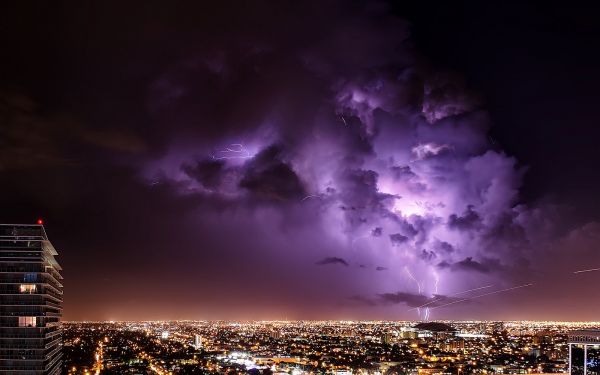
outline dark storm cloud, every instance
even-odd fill
[[[430,261],[434,260],[437,256],[435,252],[433,251],[429,251],[425,249],[422,249],[421,254],[418,256],[422,259],[426,261]]]
[[[430,123],[434,123],[444,118],[459,115],[466,112],[470,112],[477,108],[480,104],[480,100],[476,97],[476,95],[468,90],[462,78],[454,74],[443,73],[438,73],[427,80],[425,84],[425,95],[423,101],[423,112],[426,118]]]
[[[41,110],[39,104],[29,97],[25,95],[0,91],[0,118],[2,122],[0,129],[0,170],[21,169],[62,166],[72,166],[78,164],[84,164],[90,160],[88,155],[81,156],[81,149],[95,148],[102,151],[131,154],[136,154],[145,150],[145,144],[141,139],[127,130],[107,129],[93,129],[68,115],[59,113],[48,114]]]
[[[502,270],[502,266],[498,260],[494,259],[485,259],[481,261],[475,261],[472,257],[468,257],[460,261],[453,263],[449,263],[445,261],[438,264],[438,267],[443,269],[448,268],[453,271],[457,271],[476,272],[486,274],[494,272],[498,272]]]
[[[354,211],[358,210],[361,211],[374,209],[377,210],[382,207],[385,201],[391,199],[389,195],[378,192],[377,187],[378,173],[372,170],[363,170],[351,169],[346,171],[341,177],[342,201],[346,204],[345,208]]]
[[[262,151],[247,163],[244,174],[240,182],[241,187],[251,192],[260,198],[285,201],[285,200],[300,199],[306,194],[301,181],[290,165],[280,160],[281,149],[277,146],[271,146]]]
[[[451,253],[455,250],[453,246],[447,242],[443,241],[437,241],[435,244],[435,248],[439,250],[440,251],[447,253]]]
[[[380,303],[387,304],[399,304],[403,303],[410,307],[417,307],[427,303],[431,301],[431,298],[423,295],[404,292],[399,292],[395,293],[383,293],[378,295]]]
[[[426,308],[431,309],[445,305],[459,302],[464,303],[468,302],[468,298],[460,298],[444,295],[438,295],[436,294],[430,297],[419,294],[408,293],[404,292],[398,292],[396,293],[383,293],[378,295],[378,298],[375,303],[382,305],[388,305],[403,304],[414,309],[419,308]]]
[[[481,220],[473,206],[469,206],[461,216],[454,214],[450,215],[448,219],[448,226],[453,229],[466,230],[472,229],[476,229],[479,224],[480,226]]]
[[[399,233],[396,233],[389,235],[390,240],[393,245],[396,246],[400,245],[410,240],[409,239],[409,238]]]
[[[224,161],[218,160],[203,160],[197,162],[193,165],[186,164],[182,165],[182,170],[189,176],[197,181],[205,187],[209,189],[215,189],[219,188],[221,184],[225,165]]]
[[[345,266],[349,266],[348,262],[345,260],[341,258],[337,257],[326,257],[321,260],[316,262],[315,264],[320,266],[329,265],[333,265],[337,264]]]
[[[392,168],[394,175],[395,178],[401,180],[410,180],[415,178],[418,176],[414,173],[413,173],[409,166],[393,166]]]

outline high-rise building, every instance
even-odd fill
[[[57,254],[40,222],[36,225],[0,224],[0,373],[31,375],[44,374],[53,375],[62,373],[62,338],[61,323],[63,295],[60,272],[61,268],[54,258]]]
[[[203,345],[202,342],[202,337],[200,335],[196,334],[195,335],[194,346],[197,350],[201,349]]]
[[[600,374],[600,330],[577,330],[568,333],[569,356],[569,373],[573,375],[595,375]]]

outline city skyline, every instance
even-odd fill
[[[308,322],[218,322],[187,321],[183,322],[78,322],[65,324],[65,349],[68,374],[102,373],[109,374],[148,370],[160,374],[230,373],[234,372],[311,374],[320,373],[347,375],[354,373],[380,375],[408,374],[415,375],[555,373],[586,374],[582,364],[587,363],[587,374],[595,375],[600,368],[597,352],[598,330],[590,330],[591,324],[564,324],[549,322],[467,322],[442,323],[328,321]]]
[[[600,158],[595,100],[600,53],[589,47],[600,31],[588,7],[467,2],[459,4],[409,4],[393,1],[333,1],[290,4],[256,1],[246,8],[212,4],[152,2],[120,4],[67,2],[55,7],[48,4],[3,4],[0,22],[4,26],[0,92],[0,223],[43,224],[58,250],[65,280],[64,320],[71,321],[222,320],[412,320],[593,321],[600,306],[600,202],[596,197],[600,181],[596,168]]]

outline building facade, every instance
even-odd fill
[[[569,348],[569,373],[573,375],[600,375],[600,330],[577,330],[569,332],[568,338]]]
[[[62,300],[61,268],[54,257],[58,254],[48,239],[43,225],[32,225],[0,224],[0,373],[17,375],[60,374],[62,370],[62,333],[61,328]]]

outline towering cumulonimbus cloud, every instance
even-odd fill
[[[202,202],[219,201],[219,206],[199,205],[198,215],[213,222],[267,228],[260,242],[262,263],[290,261],[301,271],[277,276],[280,280],[302,278],[334,289],[331,293],[356,305],[371,306],[403,304],[418,308],[422,318],[421,304],[431,307],[452,301],[451,294],[493,283],[511,283],[512,271],[527,262],[530,233],[529,212],[518,200],[524,169],[488,139],[489,121],[478,100],[456,77],[422,68],[407,44],[406,24],[373,8],[366,16],[348,15],[334,26],[319,23],[320,37],[308,37],[297,44],[285,45],[273,35],[243,46],[233,43],[230,48],[214,52],[215,59],[205,59],[164,73],[153,87],[151,102],[162,111],[195,90],[189,82],[217,81],[218,90],[196,100],[226,106],[218,100],[233,100],[223,133],[195,140],[174,139],[165,155],[144,166],[144,174],[149,180],[176,186],[180,194],[200,196]],[[202,108],[194,119],[203,126],[211,126],[210,109]],[[244,98],[233,99],[242,81],[246,85]],[[253,252],[253,244],[245,242],[243,252]],[[240,106],[238,100],[248,100],[247,105]],[[251,120],[244,116],[250,106]],[[251,95],[260,92],[260,101]],[[324,284],[333,277],[337,282]]]

